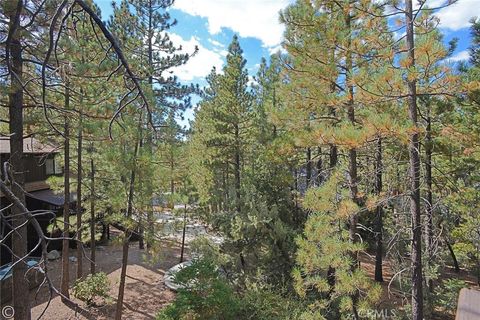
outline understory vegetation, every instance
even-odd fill
[[[178,80],[174,72],[196,56],[198,48],[188,52],[172,41],[170,31],[178,22],[169,15],[173,0],[120,0],[112,3],[112,14],[102,23],[100,9],[90,0],[6,0],[0,6],[0,135],[9,142],[11,156],[2,163],[1,191],[9,203],[2,208],[2,217],[15,232],[3,232],[0,245],[12,251],[15,319],[31,319],[26,263],[14,263],[36,254],[42,257],[38,266],[51,293],[60,294],[63,302],[72,303],[70,294],[95,309],[97,300],[115,298],[115,320],[122,319],[130,243],[137,242],[149,263],[162,259],[162,246],[169,232],[160,215],[173,215],[177,220],[171,229],[182,230],[180,261],[191,260],[192,264],[175,274],[174,280],[180,287],[173,301],[157,313],[157,320],[196,319],[287,319],[320,320],[385,318],[390,319],[454,319],[460,289],[480,286],[480,19],[470,21],[471,37],[468,62],[452,60],[459,39],[446,41],[430,1],[396,0],[295,0],[283,9],[278,17],[285,29],[281,50],[259,61],[254,73],[248,69],[241,36],[232,36],[222,69],[213,67],[201,86]],[[24,139],[33,138],[54,149],[55,165],[64,169],[47,180],[51,189],[64,195],[62,209],[30,210],[27,206]],[[106,275],[95,268],[97,243],[107,243],[110,226],[120,234],[111,242],[122,247],[117,296],[108,297],[112,286]],[[52,241],[62,242],[62,278],[59,290],[50,284],[47,254]],[[184,251],[187,220],[205,227],[209,234],[189,240]],[[51,217],[48,228],[38,225],[41,215]],[[193,109],[194,118],[185,126],[185,111]],[[74,261],[68,252],[73,242],[78,249]],[[71,263],[75,262],[75,275],[69,275]],[[77,279],[72,290],[69,286],[69,278]],[[34,249],[26,242],[29,238],[35,239]],[[453,1],[432,1],[447,6]]]

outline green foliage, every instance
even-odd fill
[[[358,291],[357,304],[359,309],[370,309],[378,300],[381,293],[381,288],[373,283],[364,270],[353,267],[359,253],[365,249],[362,244],[351,242],[346,226],[349,217],[358,210],[356,204],[349,200],[348,195],[342,188],[344,178],[336,171],[322,187],[310,189],[305,197],[304,205],[314,211],[307,219],[303,235],[297,238],[298,247],[296,260],[297,266],[293,272],[295,289],[302,298],[313,301],[303,315],[306,319],[320,317],[328,318],[351,315],[353,303],[352,296]],[[335,284],[329,283],[332,271],[334,269]]]
[[[229,263],[230,259],[229,255],[223,252],[221,247],[206,236],[198,236],[189,244],[192,256],[198,258],[207,257],[209,261],[216,265],[225,265]]]
[[[299,299],[291,294],[286,294],[272,288],[252,288],[243,293],[241,303],[241,311],[239,317],[236,319],[255,320],[269,320],[273,319],[278,320],[282,320],[299,319],[302,311],[305,307]]]
[[[241,160],[246,157],[251,135],[252,101],[252,96],[247,89],[248,79],[248,73],[245,66],[246,62],[237,37],[235,35],[228,49],[227,63],[223,69],[223,74],[218,74],[214,68],[207,79],[209,86],[205,90],[204,94],[205,98],[201,103],[192,127],[192,136],[190,146],[190,161],[193,168],[192,181],[198,193],[201,204],[209,203],[219,207],[226,205],[225,200],[229,196],[229,205],[226,209],[232,209],[240,205],[238,195],[238,183]]]
[[[381,293],[358,262],[366,250],[373,249],[381,231],[390,273],[397,274],[391,285],[402,291],[413,289],[409,274],[412,231],[409,207],[408,151],[406,147],[414,130],[420,133],[422,209],[427,208],[427,192],[432,192],[434,250],[425,249],[422,275],[431,281],[439,278],[444,257],[453,255],[444,248],[449,243],[462,267],[480,270],[480,20],[472,20],[471,64],[462,64],[457,74],[446,60],[453,51],[447,49],[430,9],[415,12],[415,60],[409,57],[404,37],[395,38],[390,21],[383,13],[385,5],[373,0],[293,0],[279,15],[285,27],[283,47],[286,51],[261,60],[257,74],[251,82],[239,37],[233,36],[222,70],[211,70],[189,132],[176,121],[191,104],[189,95],[200,91],[194,86],[180,82],[173,72],[196,52],[184,52],[170,40],[169,30],[176,23],[168,10],[174,0],[115,0],[108,24],[148,100],[149,112],[137,95],[113,51],[103,44],[101,33],[78,6],[72,7],[74,15],[66,18],[47,66],[45,96],[39,95],[38,61],[43,62],[47,28],[35,26],[38,20],[26,23],[20,34],[23,50],[25,94],[24,105],[25,136],[36,135],[43,141],[61,145],[65,138],[52,131],[51,125],[61,129],[66,117],[70,125],[72,190],[83,183],[85,200],[97,206],[89,214],[143,234],[151,255],[160,260],[160,247],[153,244],[164,228],[155,223],[152,200],[162,196],[172,209],[176,203],[191,203],[195,214],[223,241],[218,245],[202,237],[190,244],[191,251],[200,259],[177,275],[177,281],[184,284],[174,303],[159,314],[159,319],[338,319],[349,317],[352,310],[373,308]],[[107,298],[108,280],[104,274],[97,274],[75,282],[74,295],[92,305],[97,297]],[[442,282],[432,301],[446,310],[453,310],[457,292],[464,283],[453,279]],[[8,135],[10,97],[11,81],[5,71],[0,82],[1,122],[2,135]],[[409,121],[405,101],[410,95],[405,80],[415,80],[418,97],[418,129]],[[84,136],[83,181],[75,181],[75,154],[80,152],[74,141],[78,132]],[[50,21],[56,0],[37,11],[42,22]],[[0,5],[4,39],[12,25],[4,8]],[[63,177],[53,177],[48,181],[53,190],[65,189]],[[377,163],[376,141],[382,142],[383,163]],[[64,220],[58,219],[47,231],[61,232]],[[82,239],[89,239],[88,218],[83,219]],[[376,228],[377,217],[371,213],[383,211],[383,226]],[[67,85],[71,88],[69,105],[62,110]],[[33,8],[21,11],[27,22]],[[35,107],[45,98],[47,109]],[[89,175],[95,173],[96,181],[90,186]],[[311,178],[313,164],[319,179]],[[219,265],[229,278],[218,275]],[[75,225],[77,217],[71,216],[68,223]],[[411,312],[409,304],[404,306],[405,315]],[[183,209],[173,214],[183,217]],[[99,13],[91,0],[86,1]]]
[[[275,95],[275,91],[279,84],[279,61],[274,59],[269,66],[264,59],[256,78],[258,82],[250,91],[248,87],[248,76],[238,38],[234,37],[229,47],[227,62],[221,75],[214,69],[207,79],[208,86],[205,90],[201,106],[197,111],[189,144],[189,162],[192,169],[191,178],[199,203],[198,214],[225,238],[222,248],[223,252],[230,257],[225,265],[234,275],[238,286],[245,287],[246,283],[261,278],[267,278],[272,282],[280,282],[285,280],[289,273],[293,262],[292,256],[295,249],[294,234],[302,221],[291,198],[290,187],[292,181],[288,160],[278,157],[272,145],[276,135],[276,131],[265,110],[279,102]]]
[[[157,316],[157,320],[197,319],[203,319],[220,320],[237,319],[236,315],[239,309],[239,301],[234,292],[232,287],[228,284],[227,280],[220,275],[215,265],[208,260],[203,259],[194,261],[192,265],[181,270],[175,275],[175,281],[185,287],[178,291],[176,298],[173,304],[162,310]]]
[[[453,314],[457,308],[458,297],[461,289],[467,287],[465,281],[458,279],[452,279],[445,279],[438,288],[436,288],[434,295],[434,302],[437,308],[440,308],[444,312],[448,313]]]
[[[474,269],[480,279],[480,221],[479,206],[480,192],[474,187],[463,187],[457,192],[453,193],[447,197],[445,202],[451,212],[455,213],[453,224],[450,232],[451,238],[455,241],[453,248],[458,255],[458,259]]]
[[[297,319],[304,307],[297,297],[285,292],[279,292],[272,288],[261,288],[258,283],[247,291],[234,292],[233,288],[224,277],[220,275],[214,263],[208,259],[194,260],[192,265],[179,271],[175,278],[176,282],[182,284],[185,288],[178,291],[175,301],[157,314],[157,320],[198,319],[206,319],[264,320],[276,319],[280,320]]]
[[[100,273],[90,274],[84,278],[76,280],[73,287],[73,295],[77,298],[85,302],[89,305],[94,304],[96,299],[99,298],[108,299],[109,297],[110,283],[107,276],[104,272],[98,272]]]

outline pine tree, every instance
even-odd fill
[[[237,36],[234,36],[232,41],[228,48],[227,63],[223,70],[223,75],[216,75],[214,70],[208,79],[212,85],[209,89],[214,92],[206,92],[212,96],[206,100],[197,114],[198,118],[193,127],[193,144],[200,144],[199,148],[210,148],[212,158],[205,158],[205,155],[196,161],[209,163],[215,167],[210,166],[205,168],[207,171],[219,166],[225,168],[221,178],[217,176],[224,186],[224,196],[234,200],[228,202],[227,212],[232,209],[236,209],[231,219],[246,213],[243,209],[242,192],[242,167],[246,165],[245,142],[249,135],[251,108],[251,94],[247,91],[248,75],[245,67],[246,61],[243,57],[242,52]],[[241,250],[238,255],[242,269],[246,269],[246,262]],[[198,190],[205,187],[198,184]],[[221,195],[216,199],[221,199]],[[219,154],[223,155],[217,158]],[[215,186],[210,184],[211,188]]]
[[[198,117],[203,120],[195,121],[202,127],[198,128],[194,125],[194,136],[196,129],[203,136],[200,143],[212,148],[216,155],[224,154],[221,158],[212,157],[209,161],[216,163],[220,162],[226,171],[226,180],[230,181],[230,176],[233,172],[233,180],[227,188],[233,191],[234,202],[237,213],[241,212],[242,203],[241,196],[241,173],[245,151],[244,141],[248,138],[250,125],[251,105],[251,97],[247,90],[248,76],[245,66],[246,62],[242,55],[242,50],[239,44],[238,39],[235,35],[228,49],[227,63],[223,70],[224,75],[217,75],[214,70],[209,79],[211,84],[210,88],[214,93],[206,93],[211,95],[202,106],[198,113]]]
[[[366,90],[365,79],[366,66],[381,65],[380,57],[384,54],[380,39],[386,42],[390,41],[386,22],[374,13],[380,13],[380,8],[372,2],[366,1],[355,6],[349,1],[322,1],[311,4],[299,1],[286,9],[282,14],[282,20],[287,26],[285,47],[292,57],[287,58],[284,92],[285,97],[295,97],[287,100],[290,108],[284,108],[282,118],[286,120],[289,131],[293,133],[295,145],[307,147],[307,159],[311,158],[309,148],[324,144],[337,146],[332,151],[332,159],[336,159],[335,153],[339,150],[347,152],[348,164],[341,164],[349,179],[339,184],[348,187],[351,203],[345,204],[346,216],[332,214],[329,224],[338,219],[341,226],[349,229],[349,240],[340,239],[344,246],[352,250],[350,258],[343,261],[351,270],[352,282],[356,276],[361,277],[357,261],[360,248],[353,246],[358,240],[357,226],[360,212],[366,201],[365,196],[366,192],[361,190],[361,173],[359,169],[360,154],[370,141],[377,138],[382,124],[375,128],[375,121],[386,121],[380,117],[372,117],[372,113],[382,111],[371,106],[377,99]],[[351,291],[349,304],[352,315],[358,319],[358,302],[361,289]],[[332,292],[337,290],[335,282],[338,276],[333,265],[324,275],[329,281]],[[309,262],[298,260],[300,273],[296,273],[296,280],[300,282],[301,276],[309,277],[309,269],[301,269]],[[308,233],[306,241],[316,242],[314,235]],[[307,183],[311,178],[311,167],[307,165]],[[306,248],[301,247],[298,254],[302,254]],[[346,313],[345,305],[340,309]]]
[[[23,13],[22,3],[20,0],[16,2],[10,1],[2,5],[2,10],[9,21],[7,29],[10,36],[7,40],[6,45],[6,52],[8,52],[8,60],[6,61],[10,74],[10,87],[8,100],[9,108],[10,157],[9,161],[11,166],[10,170],[12,174],[11,180],[16,181],[11,186],[14,196],[18,198],[22,204],[25,204],[25,195],[23,189],[25,179],[23,155],[23,136],[24,132],[23,121],[23,114],[24,94],[22,84],[24,79],[23,72],[24,65],[23,58],[23,47],[20,25],[18,17]],[[27,233],[26,218],[22,213],[21,208],[14,206],[12,209],[12,213],[15,217],[12,222],[12,227],[18,229],[12,237],[12,245],[13,261],[16,265],[13,269],[13,285],[14,308],[15,314],[18,319],[30,319],[31,316],[30,311],[29,301],[23,298],[28,294],[28,283],[24,276],[27,270],[25,263],[16,263],[19,256],[21,258],[27,256]]]

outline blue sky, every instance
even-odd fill
[[[184,66],[175,72],[181,81],[197,83],[201,86],[205,84],[204,78],[214,65],[220,70],[224,62],[227,48],[234,34],[238,34],[240,43],[243,49],[250,75],[256,74],[261,57],[266,57],[279,49],[282,41],[283,27],[278,20],[278,12],[294,0],[176,0],[174,6],[169,9],[171,16],[178,20],[178,24],[170,30],[172,40],[176,43],[182,45],[185,50],[191,52],[197,44],[200,52]],[[472,17],[480,16],[480,0],[459,0],[453,5],[439,10],[435,13],[440,19],[440,27],[446,42],[455,37],[459,39],[458,46],[452,58],[455,62],[468,59],[468,48],[470,44],[469,21]],[[102,10],[102,16],[105,21],[112,14],[111,0],[94,0]],[[449,0],[427,0],[427,6],[436,7],[443,4]],[[191,119],[194,113],[190,110],[186,115],[187,119]]]

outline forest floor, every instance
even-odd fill
[[[385,315],[392,315],[403,309],[409,302],[410,297],[407,296],[399,289],[396,281],[391,281],[394,276],[398,279],[399,276],[408,277],[408,272],[402,275],[392,273],[391,261],[386,260],[383,264],[383,274],[384,282],[381,283],[382,289],[382,296],[377,306],[377,310]],[[457,279],[465,281],[468,286],[475,289],[479,289],[476,283],[476,279],[472,274],[467,271],[462,269],[457,273],[455,272],[453,267],[445,266],[440,272],[439,281],[443,281],[449,279]],[[374,279],[375,265],[374,257],[365,254],[360,256],[360,260],[361,268],[365,270],[371,279]],[[435,311],[429,320],[452,320],[456,317],[454,314],[456,310],[450,310],[450,314],[446,314],[444,310],[435,310]],[[385,319],[389,319],[389,317],[384,317]]]
[[[160,249],[158,262],[152,264],[145,259],[145,251],[138,248],[138,243],[131,243],[129,253],[129,261],[127,271],[124,302],[123,319],[154,319],[159,310],[174,299],[175,294],[163,284],[163,276],[165,271],[179,262],[180,247],[163,242]],[[72,300],[81,307],[63,305],[59,296],[53,297],[42,319],[54,320],[81,319],[101,320],[113,319],[115,314],[116,300],[121,269],[122,249],[121,245],[112,243],[97,251],[97,272],[105,272],[110,280],[110,301],[94,307],[87,307],[85,303],[76,299],[71,295]],[[37,319],[48,304],[49,293],[47,288],[43,287],[37,295],[32,289],[30,300],[32,304],[32,319]],[[49,273],[56,287],[60,288],[61,270],[61,259],[49,263]],[[71,284],[73,284],[76,273],[76,263],[70,263],[70,272]],[[84,259],[84,271],[89,272],[90,262]],[[71,250],[70,256],[76,256],[76,250]],[[89,256],[89,250],[86,251]]]
[[[176,294],[164,285],[164,273],[170,268],[178,263],[180,259],[180,247],[178,243],[181,234],[173,234],[170,240],[162,240],[155,252],[156,262],[151,262],[145,255],[147,251],[138,249],[138,242],[132,242],[130,246],[124,302],[123,319],[154,319],[158,311],[174,300]],[[110,281],[110,300],[95,306],[88,306],[71,295],[72,299],[79,307],[65,305],[58,296],[54,296],[49,303],[49,291],[44,285],[36,295],[36,290],[32,290],[29,297],[32,305],[32,318],[36,319],[49,305],[41,319],[56,320],[81,319],[102,320],[114,319],[116,299],[120,275],[122,254],[122,246],[116,239],[120,231],[113,229],[111,231],[112,239],[107,245],[98,247],[96,258],[97,264],[96,271],[106,273]],[[388,316],[401,310],[408,300],[390,281],[394,275],[389,261],[384,261],[384,280],[382,284],[383,294],[377,310]],[[455,278],[464,280],[472,287],[476,287],[476,278],[469,273],[463,270],[457,273],[447,266],[442,271],[441,279]],[[49,275],[56,288],[60,288],[61,272],[61,259],[49,262]],[[187,243],[198,235],[206,234],[198,222],[191,221],[187,226]],[[365,254],[360,257],[361,268],[367,271],[370,277],[374,279],[374,257]],[[72,287],[76,274],[76,263],[70,263],[70,278]],[[437,314],[432,320],[454,319],[453,315]],[[89,273],[90,263],[85,257],[83,261],[84,274]],[[70,249],[69,257],[76,256],[76,250]],[[87,247],[85,255],[89,256],[90,252]],[[159,218],[166,220],[165,216]]]
[[[130,246],[124,302],[123,319],[154,319],[159,310],[169,304],[175,298],[175,293],[164,285],[163,276],[168,269],[179,262],[180,247],[172,242],[163,241],[158,254],[158,262],[152,264],[147,262],[145,258],[145,250],[138,250],[138,243],[133,242]],[[72,298],[81,308],[70,307],[62,303],[60,297],[56,296],[51,301],[42,319],[55,320],[80,319],[101,320],[113,319],[115,314],[115,305],[119,279],[122,254],[122,247],[113,241],[109,245],[103,246],[97,252],[97,271],[102,271],[106,273],[110,281],[110,291],[111,301],[95,307],[89,307],[77,299]],[[397,312],[408,302],[406,297],[399,293],[394,284],[389,287],[389,283],[393,275],[390,264],[387,260],[384,265],[384,283],[382,283],[383,293],[382,298],[377,309],[387,315]],[[39,293],[35,298],[35,289],[31,293],[31,300],[33,304],[32,318],[37,319],[48,303],[48,291],[45,287]],[[442,279],[459,278],[474,286],[475,278],[470,274],[463,270],[458,274],[446,266],[442,274]],[[49,263],[50,273],[54,284],[59,288],[61,275],[61,259]],[[374,271],[374,259],[364,254],[361,258],[361,266],[373,279]],[[431,320],[441,320],[454,319],[453,315],[437,314]],[[73,283],[75,275],[76,263],[71,263],[70,274]],[[84,260],[84,270],[89,271],[89,262]],[[76,250],[71,250],[70,256],[76,256]]]

